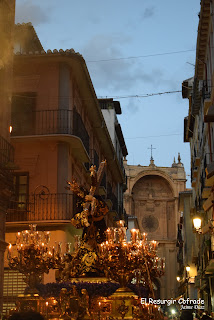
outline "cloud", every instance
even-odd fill
[[[154,6],[152,6],[145,8],[145,9],[142,16],[144,18],[142,19],[147,19],[152,17],[154,15],[155,11],[155,10]]]
[[[49,21],[49,17],[48,15],[39,5],[31,3],[30,1],[26,1],[24,2],[16,5],[16,23],[29,22],[30,22],[34,25],[32,26],[36,26],[42,23],[45,23]]]
[[[116,57],[116,59],[124,56],[123,49],[124,45],[131,41],[130,37],[120,34],[115,35],[97,35],[88,41],[88,42],[83,48],[81,52],[85,58],[96,92],[100,92],[107,95],[109,91],[113,95],[115,92],[120,94],[126,92],[131,89],[132,93],[139,94],[139,87],[142,88],[141,84],[145,84],[145,83],[159,86],[160,82],[163,77],[163,71],[159,67],[149,69],[144,65],[140,59],[130,59],[110,60]],[[101,60],[109,60],[107,61],[99,61]]]

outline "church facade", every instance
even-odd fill
[[[179,193],[186,189],[186,176],[184,168],[179,155],[177,164],[175,160],[171,167],[159,167],[155,165],[152,156],[149,166],[133,165],[128,165],[126,159],[124,162],[127,178],[127,189],[124,196],[124,206],[127,214],[137,218],[139,226],[141,232],[147,232],[147,240],[155,240],[159,242],[158,253],[159,257],[165,257],[166,269],[165,275],[155,283],[156,295],[164,299],[169,299],[176,296],[177,292],[176,288],[177,286],[176,282],[177,270],[178,270],[176,241],[177,235],[177,228],[180,216],[178,211]]]

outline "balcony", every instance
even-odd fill
[[[76,110],[71,110],[59,109],[57,110],[42,110],[26,112],[12,112],[12,125],[13,129],[11,135],[13,137],[27,137],[32,136],[36,137],[41,136],[59,136],[70,136],[69,142],[72,144],[72,150],[78,149],[77,155],[80,155],[81,143],[84,150],[85,149],[86,157],[82,156],[82,160],[86,162],[88,161],[89,147],[90,142],[88,133],[80,115]]]
[[[93,165],[93,166],[95,165],[96,166],[96,170],[98,170],[100,162],[99,159],[99,157],[95,149],[90,149],[89,151],[90,161],[85,163],[84,162],[85,169],[89,172],[91,166]]]
[[[13,147],[7,140],[0,136],[0,165],[4,167],[7,167],[8,165],[8,163],[13,163],[14,159],[14,149]]]
[[[40,194],[32,195],[27,198],[25,194],[19,194],[18,198],[14,197],[14,199],[10,201],[9,209],[8,209],[6,217],[6,221],[8,224],[13,223],[27,223],[36,222],[39,224],[44,223],[50,222],[48,223],[70,222],[73,215],[74,209],[76,207],[76,203],[75,199],[72,194],[62,193],[63,194],[55,193],[53,194]]]

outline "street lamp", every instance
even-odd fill
[[[175,309],[171,309],[172,318],[173,320],[176,313]]]
[[[181,279],[180,276],[177,276],[176,279],[179,283]]]
[[[196,231],[196,232],[201,233],[201,224],[202,222],[200,217],[196,217],[194,218],[193,219],[193,224]]]
[[[186,268],[187,274],[190,270],[190,266],[188,265],[187,264]]]

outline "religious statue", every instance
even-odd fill
[[[102,161],[100,165],[98,172],[96,172],[96,166],[91,166],[90,170],[91,182],[91,186],[89,192],[78,185],[76,181],[68,182],[68,189],[74,192],[76,195],[80,204],[80,212],[76,213],[70,223],[78,229],[83,229],[82,238],[78,249],[75,253],[70,266],[70,272],[69,277],[82,276],[99,275],[98,256],[98,244],[103,242],[105,239],[105,230],[107,229],[104,218],[108,211],[108,207],[102,197],[96,194],[96,192],[101,182],[106,164],[106,161]],[[68,279],[68,275],[66,275],[63,280]]]

